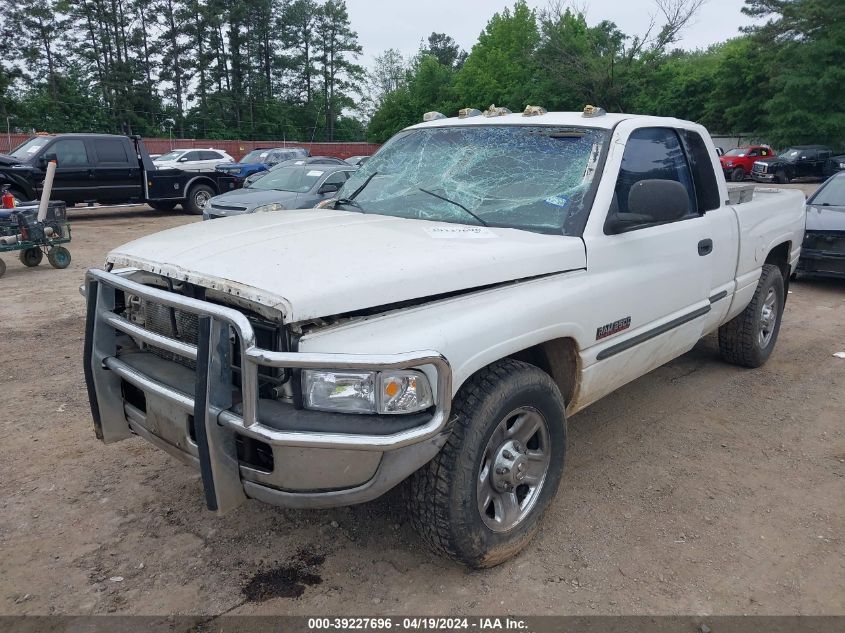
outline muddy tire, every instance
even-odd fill
[[[216,195],[215,191],[208,185],[198,184],[191,187],[186,198],[182,204],[182,208],[188,213],[194,215],[201,215],[206,205],[210,199]]]
[[[767,361],[775,346],[780,328],[785,299],[785,286],[780,269],[776,266],[767,264],[763,266],[762,274],[752,300],[743,312],[720,328],[718,333],[720,354],[724,360],[730,363],[751,368],[760,367]]]
[[[71,255],[67,248],[60,246],[55,246],[48,251],[47,257],[51,266],[57,269],[65,269],[71,264]]]
[[[19,258],[22,264],[28,267],[36,267],[43,261],[43,253],[39,247],[32,247],[19,251]]]
[[[731,180],[734,182],[743,182],[745,178],[745,171],[741,168],[735,168],[731,174]]]
[[[509,559],[526,547],[537,531],[541,517],[557,491],[564,468],[566,441],[566,421],[563,400],[557,386],[548,375],[537,367],[516,360],[502,360],[476,373],[461,389],[454,402],[451,435],[438,456],[410,477],[406,487],[407,503],[413,525],[428,544],[437,552],[474,568],[492,567]]]

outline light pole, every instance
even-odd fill
[[[169,136],[169,140],[170,150],[174,149],[173,148],[172,137],[172,130],[175,124],[174,119],[168,118],[163,121],[164,125],[168,126]]]
[[[10,120],[16,117],[12,115],[6,115],[7,131],[7,136],[8,150],[11,154],[12,148],[10,130]]]

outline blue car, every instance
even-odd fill
[[[238,162],[220,164],[215,167],[216,171],[224,173],[228,176],[233,177],[237,180],[238,185],[242,185],[244,180],[250,175],[264,171],[276,164],[286,160],[309,157],[310,153],[307,149],[296,147],[287,147],[283,148],[260,148],[252,150]]]

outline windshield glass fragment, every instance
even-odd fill
[[[590,194],[601,155],[608,138],[608,131],[589,128],[563,128],[548,126],[475,126],[412,129],[397,135],[348,180],[337,197],[342,199],[355,191],[372,175],[377,174],[355,199],[365,213],[465,224],[515,228],[545,233],[580,235],[589,213]]]

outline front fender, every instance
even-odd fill
[[[409,308],[401,308],[372,317],[363,317],[309,332],[299,340],[299,351],[334,353],[394,353],[430,349],[440,352],[449,362],[453,371],[452,382],[453,396],[473,373],[495,361],[544,342],[560,338],[573,338],[580,350],[589,345],[588,337],[580,324],[580,311],[568,309],[575,303],[567,301],[567,295],[574,297],[583,292],[587,281],[586,271],[579,270],[479,291],[472,291],[460,296],[439,300]]]

